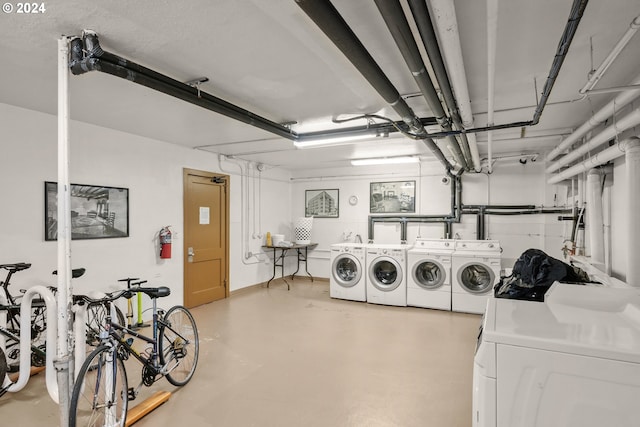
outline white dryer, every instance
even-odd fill
[[[454,251],[454,241],[442,239],[417,239],[412,247],[407,253],[407,268],[408,272],[407,285],[407,306],[451,310],[451,275],[452,255]]]
[[[366,302],[366,260],[365,245],[361,243],[339,243],[330,246],[330,259],[331,263],[330,282],[330,297],[335,298],[356,301]]]
[[[367,302],[377,304],[400,306],[406,306],[406,263],[407,245],[403,244],[369,244],[366,250],[366,265],[367,275],[366,279],[367,297]]]
[[[494,286],[500,278],[501,260],[501,248],[498,240],[456,240],[454,252],[452,258],[452,311],[480,314],[484,314],[488,298],[492,297]]]

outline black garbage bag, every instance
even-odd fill
[[[590,282],[589,276],[583,270],[565,263],[548,255],[539,249],[527,249],[515,262],[512,274],[501,278],[494,288],[494,297],[538,301],[544,301],[544,295],[551,285],[556,281],[575,283],[585,283]]]

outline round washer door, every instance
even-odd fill
[[[368,273],[369,273],[369,279],[374,287],[381,291],[387,292],[395,290],[402,283],[402,270],[398,261],[390,257],[382,256],[375,259],[370,265]]]
[[[495,279],[495,275],[492,269],[488,266],[484,264],[476,262],[469,262],[460,267],[457,273],[458,282],[463,289],[474,294],[481,294],[486,293],[492,289]]]
[[[334,260],[332,266],[332,276],[336,283],[343,287],[348,288],[355,286],[359,282],[362,275],[362,268],[357,258],[350,254],[339,254]]]
[[[412,276],[416,284],[425,289],[430,290],[436,289],[442,286],[446,279],[446,271],[443,265],[437,261],[432,259],[425,259],[415,263],[412,270]]]

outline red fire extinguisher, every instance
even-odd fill
[[[160,258],[165,259],[171,259],[171,250],[172,242],[171,244],[172,234],[168,226],[161,228],[159,235],[160,245]]]

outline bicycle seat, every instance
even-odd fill
[[[31,267],[31,263],[27,263],[21,262],[22,263],[4,264],[0,265],[0,268],[10,270],[14,272],[21,271],[27,269]]]
[[[79,268],[77,269],[73,269],[72,272],[72,278],[78,278],[82,276],[86,271],[86,269],[84,268]],[[57,275],[58,271],[56,270],[55,269],[52,273],[53,275]]]
[[[163,286],[155,288],[133,288],[132,291],[138,292],[142,292],[149,296],[151,298],[158,298],[165,297],[170,295],[170,288]]]

